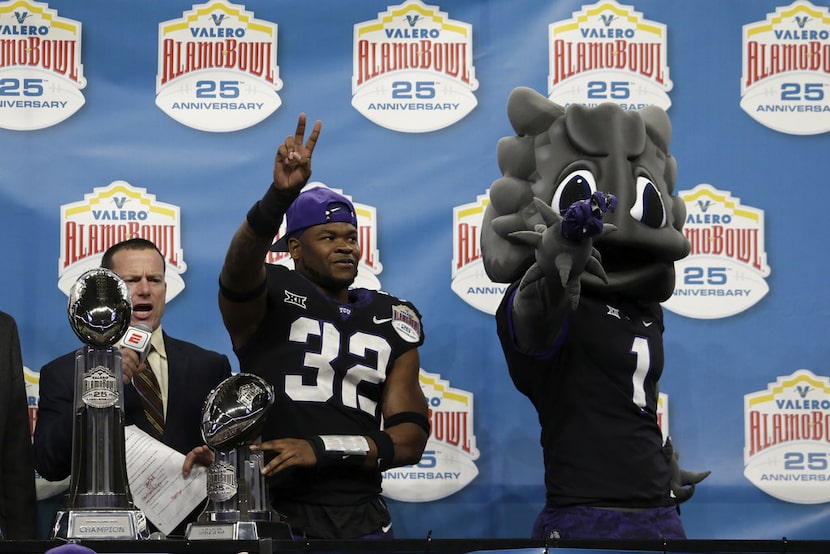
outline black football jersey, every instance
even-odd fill
[[[396,359],[407,350],[420,346],[424,339],[420,314],[411,303],[383,292],[360,288],[349,290],[349,303],[341,304],[321,293],[314,284],[298,273],[278,265],[267,265],[268,313],[251,341],[238,351],[240,370],[261,376],[275,387],[276,401],[263,430],[262,441],[280,438],[305,438],[322,434],[364,435],[380,428],[382,394],[385,380]],[[331,505],[355,504],[367,500],[380,492],[381,478],[379,473],[339,465],[334,467],[312,468],[290,468],[269,479],[272,499]]]
[[[509,308],[515,289],[509,288],[497,312],[498,331],[512,380],[517,388],[531,400],[538,413],[544,459],[547,502],[550,506],[586,505],[600,507],[651,507],[671,505],[670,490],[671,461],[657,421],[658,383],[663,369],[662,310],[658,303],[645,303],[623,298],[602,299],[584,295],[563,326],[563,333],[548,354],[529,356],[519,351],[513,339]]]

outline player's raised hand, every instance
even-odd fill
[[[274,186],[279,190],[297,194],[308,181],[312,173],[311,164],[312,155],[321,130],[322,122],[317,120],[306,142],[305,138],[306,116],[303,112],[299,117],[294,136],[288,135],[283,143],[279,146],[275,157],[273,175]]]

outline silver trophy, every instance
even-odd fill
[[[186,534],[188,539],[228,539],[251,540],[262,538],[291,538],[290,528],[272,508],[267,490],[265,478],[261,473],[264,462],[263,452],[251,452],[248,447],[259,438],[267,415],[274,403],[275,398],[272,386],[260,377],[247,373],[238,373],[224,380],[207,397],[202,413],[202,436],[206,444],[212,448],[215,458],[207,473],[207,506],[196,522],[189,525]]]
[[[66,509],[58,512],[52,534],[53,538],[76,539],[142,539],[150,537],[145,514],[134,505],[129,487],[126,468],[123,397],[122,358],[116,343],[126,332],[130,324],[132,307],[130,290],[123,280],[110,270],[99,268],[83,273],[70,290],[68,308],[69,321],[73,330],[84,344],[75,354],[74,416],[71,477]]]

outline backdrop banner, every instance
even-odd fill
[[[529,402],[513,387],[496,334],[494,313],[507,284],[490,282],[482,266],[479,237],[491,185],[502,175],[495,156],[498,139],[515,134],[506,117],[507,97],[515,87],[530,87],[561,105],[613,102],[630,111],[654,104],[667,110],[673,129],[670,150],[678,162],[677,197],[687,206],[684,230],[693,248],[677,265],[676,291],[665,304],[665,367],[661,383],[661,421],[688,470],[712,472],[681,509],[689,539],[827,539],[830,514],[830,307],[821,216],[830,169],[830,2],[826,0],[597,0],[392,0],[289,2],[285,0],[207,0],[0,0],[0,227],[6,262],[0,276],[0,307],[18,320],[33,422],[36,426],[38,368],[80,345],[66,320],[67,292],[79,275],[97,264],[108,245],[134,235],[155,241],[167,261],[168,299],[165,327],[171,334],[227,354],[239,370],[216,303],[218,276],[228,243],[249,209],[269,186],[275,149],[295,127],[300,112],[323,124],[314,157],[313,178],[347,195],[356,205],[362,249],[358,285],[385,290],[414,302],[423,316],[426,341],[421,350],[421,383],[429,402],[432,434],[420,464],[384,472],[384,486],[399,538],[525,538],[545,500],[538,417]],[[67,484],[38,481],[44,521],[51,521]],[[270,253],[267,262],[291,264],[281,253]]]

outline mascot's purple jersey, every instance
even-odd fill
[[[663,317],[659,303],[672,295],[675,280],[674,263],[688,254],[690,246],[682,231],[686,206],[673,196],[677,164],[668,150],[672,130],[666,112],[656,106],[629,113],[611,102],[591,108],[576,104],[563,108],[533,90],[520,87],[511,92],[506,111],[517,136],[501,138],[496,152],[502,176],[492,184],[482,226],[481,243],[484,268],[492,281],[511,283],[497,313],[497,329],[515,387],[529,397],[538,412],[544,456],[547,505],[538,522],[554,528],[579,511],[579,525],[568,528],[573,537],[659,536],[667,528],[672,536],[684,536],[673,508],[675,485],[694,484],[677,468],[670,443],[664,444],[657,418],[658,382],[663,370]],[[585,513],[607,523],[609,511],[596,508],[617,508],[612,519],[620,524],[616,531],[585,525]],[[654,530],[653,521],[665,523]]]
[[[537,410],[542,429],[541,439],[544,455],[547,502],[549,506],[649,507],[674,505],[669,493],[671,453],[664,449],[662,435],[657,423],[657,384],[663,365],[662,336],[662,312],[657,302],[641,303],[624,298],[597,299],[583,295],[579,307],[566,322],[560,343],[548,357],[527,356],[516,350],[512,335],[508,306],[515,287],[511,287],[497,313],[498,330],[512,379],[518,390],[527,395]]]

